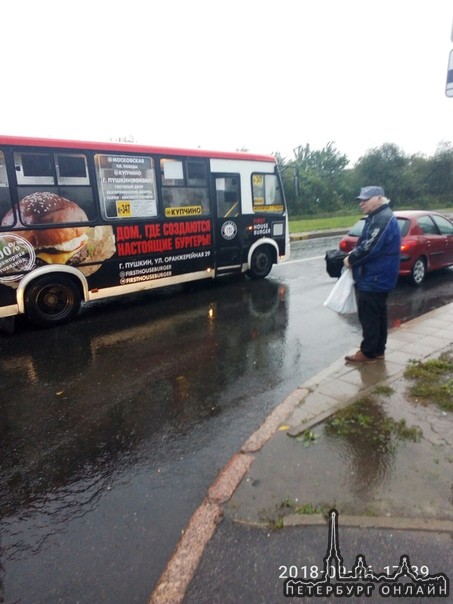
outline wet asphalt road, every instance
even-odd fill
[[[335,240],[312,240],[293,246],[293,255],[289,263],[275,268],[265,281],[237,280],[195,287],[194,291],[168,290],[89,305],[73,324],[49,331],[37,331],[22,323],[14,336],[0,335],[0,504],[1,524],[0,593],[6,603],[113,603],[146,602],[187,522],[219,470],[272,409],[294,389],[360,341],[360,330],[356,317],[342,318],[321,306],[334,283],[324,271],[323,253],[339,241]],[[421,289],[402,282],[390,298],[390,321],[395,325],[453,300],[452,270],[429,277]]]

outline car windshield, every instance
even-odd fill
[[[365,222],[365,218],[362,218],[352,227],[348,234],[348,235],[358,237],[361,235],[364,227]]]

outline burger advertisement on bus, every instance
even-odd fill
[[[168,185],[163,191],[164,216],[159,219],[155,163],[152,157],[104,153],[96,153],[93,158],[96,176],[94,182],[89,173],[86,158],[83,154],[56,154],[48,170],[40,153],[33,156],[19,152],[15,157],[19,197],[20,201],[14,206],[6,200],[0,204],[3,209],[0,225],[0,283],[16,288],[23,275],[41,266],[58,264],[77,268],[87,278],[105,267],[101,275],[89,281],[89,288],[106,287],[142,282],[182,274],[188,270],[206,271],[213,262],[212,248],[213,238],[206,174],[197,173],[196,186],[186,187],[182,160],[162,160],[162,177]],[[8,187],[7,171],[3,169],[0,179],[4,192]],[[97,189],[99,204],[97,209],[93,189]],[[50,184],[49,189],[30,185]]]
[[[82,208],[76,203],[56,194],[48,192],[35,192],[26,196],[20,201],[16,210],[25,229],[0,234],[0,280],[14,287],[26,272],[47,264],[60,264],[78,267],[87,276],[96,272],[104,261],[115,253],[115,245],[112,226],[89,227],[88,225],[64,226],[66,224],[88,222],[88,217]],[[2,219],[1,227],[15,226],[16,221],[14,212],[11,208]],[[42,228],[34,229],[35,224]]]
[[[36,192],[23,198],[15,209],[26,229],[0,233],[0,282],[15,288],[23,275],[37,267],[53,264],[60,264],[75,267],[87,277],[99,270],[104,262],[114,256],[124,260],[117,263],[117,282],[123,284],[154,279],[171,275],[171,265],[176,261],[209,258],[212,244],[211,221],[207,219],[130,224],[88,226],[88,217],[82,208],[75,202],[49,192]],[[11,208],[1,220],[1,227],[14,226],[15,216]],[[78,223],[74,226],[62,226],[71,223]],[[34,224],[41,228],[33,229]]]

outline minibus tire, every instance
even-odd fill
[[[27,316],[32,323],[40,327],[50,327],[64,324],[70,322],[77,314],[80,308],[81,298],[80,290],[75,281],[69,277],[65,275],[55,273],[40,277],[33,281],[27,288],[25,294],[25,311]]]
[[[269,245],[262,245],[253,252],[251,259],[250,268],[247,272],[247,275],[252,279],[264,279],[270,272],[273,265],[273,252]]]

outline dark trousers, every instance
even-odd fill
[[[357,291],[358,311],[359,320],[362,326],[362,334],[363,338],[360,349],[367,357],[374,358],[379,355],[383,355],[386,347],[387,335],[388,328],[387,323],[387,302],[388,292],[379,292]]]

